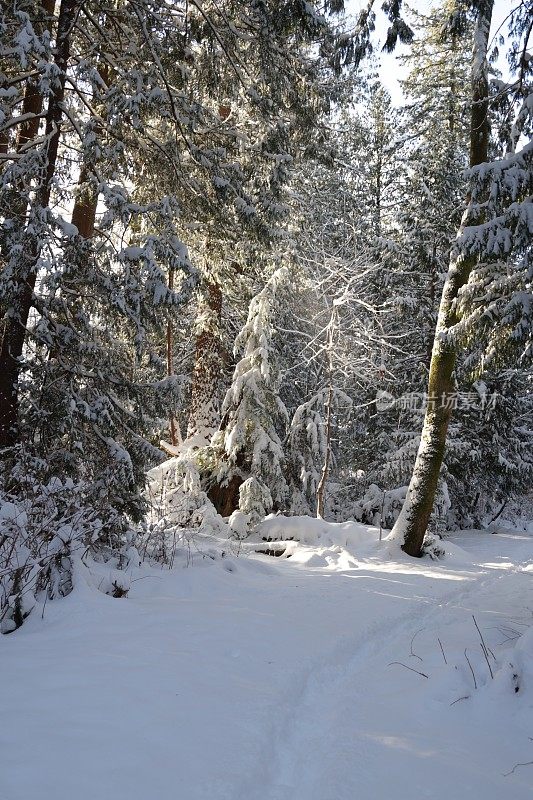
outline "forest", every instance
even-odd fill
[[[3,0],[0,15],[0,632],[0,742],[7,768],[0,767],[1,800],[24,800],[37,791],[44,800],[168,800],[377,800],[461,796],[491,800],[529,798],[533,777],[533,547],[533,0],[225,0]]]

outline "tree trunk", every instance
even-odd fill
[[[32,242],[25,264],[21,265],[18,290],[14,303],[12,316],[7,320],[0,352],[0,448],[13,446],[18,441],[18,380],[26,333],[26,327],[33,300],[33,295],[36,279],[36,270],[40,254],[39,242]],[[62,105],[64,99],[66,76],[70,47],[70,35],[81,0],[62,0],[59,12],[54,60],[58,70],[58,77],[50,94],[46,118],[45,139],[47,143],[46,168],[42,181],[36,192],[36,204],[45,210],[49,205],[52,183],[56,167],[63,114]],[[21,132],[21,136],[27,136],[27,132]],[[37,102],[32,95],[32,102]]]
[[[80,236],[85,239],[90,239],[93,237],[98,199],[98,195],[94,189],[89,187],[89,182],[92,172],[89,166],[84,164],[81,169],[78,184],[78,189],[71,217],[71,223],[77,227]]]
[[[91,160],[85,160],[82,164],[78,181],[78,190],[76,194],[71,220],[72,224],[77,227],[79,235],[85,239],[92,239],[94,231],[98,201],[98,193],[91,181],[95,171],[95,163]],[[111,78],[109,66],[101,65],[97,67],[99,76],[105,86],[109,86]],[[101,119],[91,117],[90,123],[95,136],[98,140],[102,132],[102,124]],[[98,111],[102,116],[105,112],[94,96],[93,101]],[[108,26],[106,18],[103,26],[104,32]]]
[[[216,484],[207,491],[208,497],[215,507],[217,513],[224,517],[229,517],[239,506],[239,489],[244,479],[238,475],[234,475],[227,484],[223,486]]]
[[[20,117],[27,118],[19,127],[15,146],[16,153],[20,153],[22,148],[37,137],[41,120],[43,104],[43,97],[33,79],[29,79],[26,86]],[[20,185],[20,194],[18,205],[15,200],[15,206],[10,208],[13,219],[18,220],[19,226],[23,228],[27,209],[27,203],[23,192],[24,186]],[[56,0],[41,0],[40,6],[46,19],[41,27],[35,22],[36,30],[49,29],[50,19],[53,14]],[[9,152],[9,133],[0,134],[0,155],[7,156]],[[2,307],[2,318],[6,310]]]
[[[172,322],[170,317],[167,322],[166,331],[166,346],[167,368],[167,376],[170,377],[174,375],[173,350],[173,341]],[[169,428],[171,445],[174,447],[181,443],[181,434],[174,407],[173,406],[170,410]],[[172,269],[169,269],[168,284],[171,291],[174,287],[174,274]]]
[[[326,450],[320,479],[316,490],[317,506],[317,518],[323,519],[325,503],[325,490],[329,473],[331,458],[331,424],[333,397],[333,353],[335,329],[338,321],[337,312],[337,307],[333,304],[331,310],[330,320],[327,328],[326,339],[328,390],[325,405],[326,418],[325,422],[326,436]]]
[[[33,114],[34,116],[23,123],[20,127],[18,135],[16,148],[18,153],[29,142],[30,142],[37,136],[40,123],[40,116],[42,112],[43,104],[43,97],[35,83],[31,79],[28,83],[25,93],[21,115]],[[55,5],[55,0],[41,0],[40,4],[46,17],[49,18],[53,16]]]
[[[192,382],[187,437],[198,434],[208,438],[218,429],[220,412],[218,394],[222,365],[223,351],[220,332],[222,309],[222,291],[219,283],[213,278],[205,280],[199,311],[199,321],[196,339],[195,360]]]
[[[446,438],[453,404],[454,390],[453,374],[456,362],[457,348],[448,336],[449,330],[458,320],[455,310],[455,302],[462,287],[467,283],[470,273],[477,261],[477,257],[470,257],[452,251],[450,265],[441,300],[431,359],[428,392],[428,403],[417,457],[406,498],[400,515],[389,538],[403,539],[402,549],[409,555],[417,557],[421,555],[425,535],[433,507],[437,484],[445,450]],[[470,139],[470,165],[474,166],[487,161],[490,130],[488,116],[488,76],[487,55],[493,0],[480,0],[478,8],[474,37],[471,84],[472,96]],[[469,196],[459,232],[459,236],[466,226],[479,222],[473,215]]]
[[[330,374],[327,398],[325,406],[326,412],[326,451],[321,475],[316,494],[317,500],[317,518],[324,519],[325,497],[325,490],[329,473],[329,468],[331,457],[331,419],[333,396],[332,378]]]

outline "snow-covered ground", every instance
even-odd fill
[[[456,535],[443,562],[409,559],[360,525],[333,526],[309,520],[308,544],[291,544],[291,558],[242,555],[212,559],[196,554],[188,567],[179,561],[172,570],[144,567],[133,572],[129,597],[113,600],[95,587],[108,577],[103,567],[78,567],[76,589],[70,596],[34,613],[21,629],[0,639],[0,799],[5,800],[279,800],[405,800],[465,798],[492,800],[532,798],[533,790],[533,734],[533,539],[526,534],[470,532]],[[488,648],[486,660],[475,621]]]

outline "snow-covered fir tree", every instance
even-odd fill
[[[241,354],[222,407],[222,422],[209,450],[213,461],[211,497],[222,515],[227,516],[237,508],[240,489],[249,478],[254,480],[253,493],[269,512],[272,507],[283,508],[286,502],[286,483],[283,470],[284,456],[282,441],[287,423],[287,411],[279,396],[280,376],[276,353],[274,320],[288,288],[290,274],[287,267],[280,267],[271,277],[263,289],[251,301],[247,321],[236,340],[235,351]],[[246,489],[243,498],[249,506]]]

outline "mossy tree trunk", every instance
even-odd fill
[[[425,535],[433,507],[440,470],[444,455],[448,428],[451,416],[455,391],[453,375],[457,356],[457,346],[449,335],[449,331],[458,321],[455,309],[456,300],[462,287],[467,283],[469,276],[477,261],[477,257],[467,256],[458,250],[452,252],[449,268],[441,299],[431,359],[428,389],[428,403],[418,453],[404,505],[390,537],[403,540],[402,548],[407,554],[417,557],[421,555]],[[473,50],[471,79],[470,166],[475,166],[487,160],[490,129],[488,117],[488,67],[487,54],[493,5],[493,0],[478,0]],[[467,204],[459,232],[460,236],[465,228],[480,221],[475,215],[470,197],[467,197]]]

